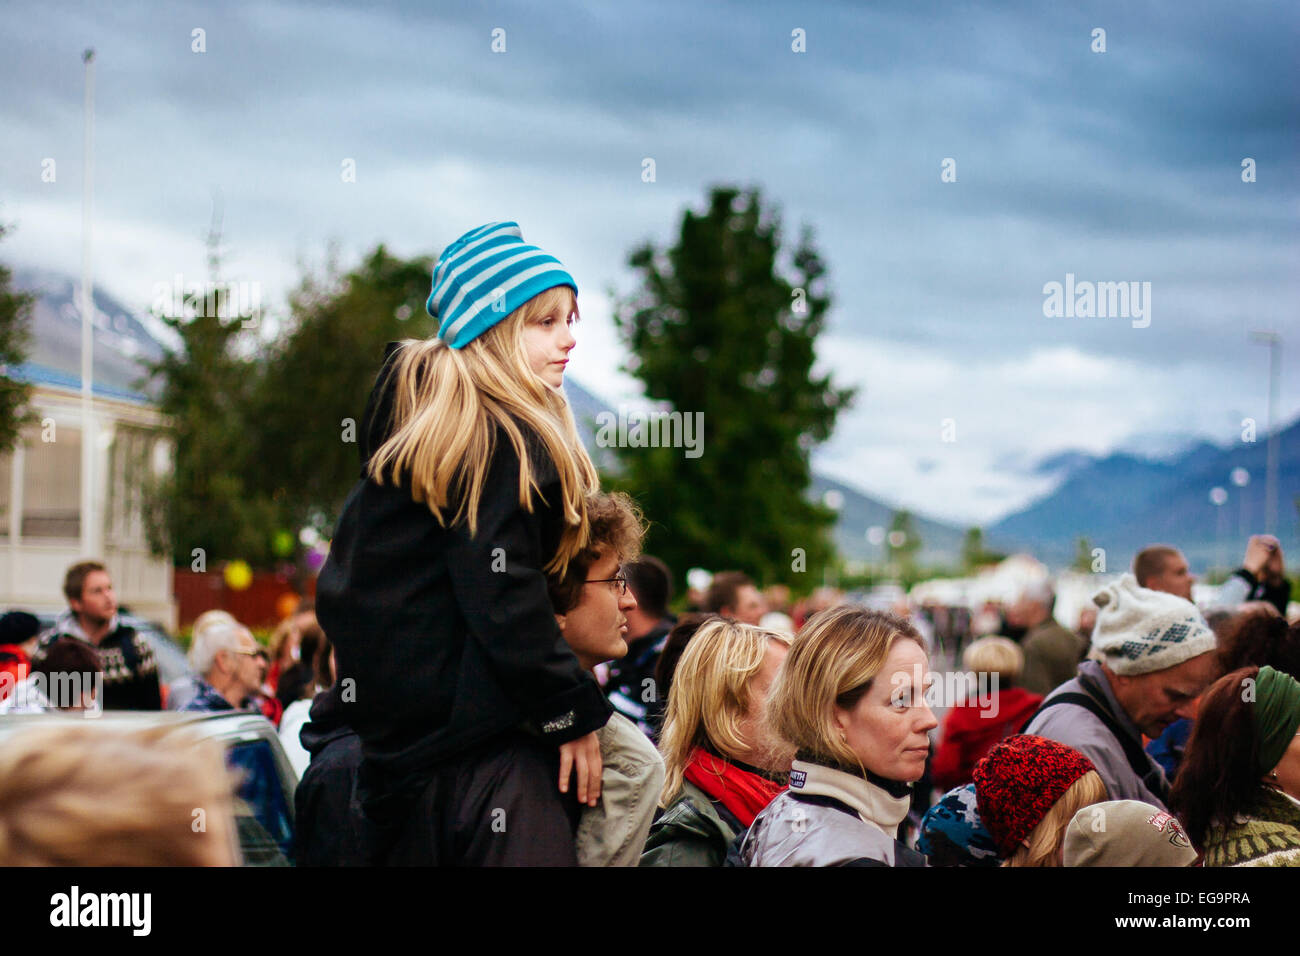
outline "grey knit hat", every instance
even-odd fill
[[[1168,669],[1216,648],[1215,635],[1194,604],[1178,596],[1140,587],[1132,573],[1125,573],[1119,581],[1108,585],[1092,598],[1099,609],[1091,643],[1104,662],[1115,674],[1136,675]]]

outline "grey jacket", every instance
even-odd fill
[[[876,785],[856,775],[796,759],[793,764],[789,790],[778,796],[757,816],[741,846],[740,855],[745,865],[758,867],[781,866],[899,865],[904,854],[912,866],[919,862],[917,855],[896,843],[897,828],[909,810],[910,796],[894,797]]]
[[[1094,765],[1106,787],[1109,800],[1132,799],[1167,809],[1162,801],[1131,768],[1122,746],[1098,718],[1083,707],[1067,703],[1057,705],[1042,711],[1030,721],[1025,732],[1048,738],[1069,745],[1084,754]],[[1099,663],[1086,660],[1079,668],[1079,674],[1090,678],[1101,690],[1107,708],[1121,729],[1140,745],[1141,733],[1117,701]],[[1078,677],[1062,685],[1047,697],[1048,701],[1063,693],[1082,693],[1084,689]],[[1151,767],[1167,785],[1164,773],[1156,762],[1147,757]]]
[[[645,844],[665,776],[664,763],[658,751],[642,731],[629,719],[615,711],[604,727],[598,730],[602,764],[601,795],[598,806],[583,809],[575,839],[578,864],[583,867],[636,866]]]

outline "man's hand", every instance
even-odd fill
[[[1281,581],[1285,575],[1283,553],[1279,541],[1273,539],[1275,543],[1265,567],[1265,575],[1271,585]]]
[[[602,764],[598,736],[594,731],[582,737],[560,746],[559,789],[561,793],[568,793],[570,774],[576,772],[578,785],[577,795],[579,803],[594,807],[598,804],[601,786]]]
[[[1250,538],[1243,561],[1243,567],[1257,579],[1261,579],[1264,572],[1276,560],[1279,574],[1281,569],[1281,552],[1279,540],[1271,535],[1255,535]]]

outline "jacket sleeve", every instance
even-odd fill
[[[546,577],[541,569],[548,557],[543,547],[545,502],[535,500],[531,513],[518,504],[519,460],[509,442],[499,435],[477,514],[477,533],[471,537],[465,521],[457,524],[450,535],[448,565],[453,589],[468,626],[470,639],[478,643],[504,692],[517,704],[543,738],[557,746],[597,730],[605,724],[612,710],[594,679],[582,669],[560,633],[548,595]],[[540,487],[558,496],[558,482]]]
[[[646,736],[629,720],[616,713],[605,726],[598,731],[603,766],[600,802],[597,807],[584,807],[574,840],[580,867],[637,866],[649,832],[665,774],[662,758]]]
[[[1246,602],[1250,597],[1255,585],[1254,576],[1244,569],[1239,569],[1225,581],[1220,590],[1218,600],[1219,605],[1231,607]]]

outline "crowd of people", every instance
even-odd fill
[[[193,624],[192,678],[161,688],[149,645],[120,620],[107,569],[89,562],[68,571],[68,611],[47,635],[27,634],[27,622],[5,617],[6,653],[31,669],[20,684],[88,649],[102,673],[103,708],[259,711],[276,724],[301,779],[295,792],[298,865],[949,866],[1300,865],[1300,624],[1286,621],[1290,591],[1279,540],[1256,535],[1214,609],[1194,605],[1187,562],[1175,548],[1154,545],[1135,556],[1132,572],[1100,588],[1073,631],[1056,622],[1052,586],[1037,582],[1006,610],[932,614],[867,609],[824,587],[800,601],[731,570],[692,583],[683,614],[672,614],[674,570],[641,550],[647,522],[630,496],[601,489],[561,388],[577,318],[577,285],[556,258],[525,242],[515,223],[490,223],[459,238],[437,260],[428,304],[438,335],[389,345],[366,408],[359,443],[363,472],[345,501],[315,596],[276,631],[268,651],[230,614],[210,611]],[[40,794],[11,784],[17,760],[41,760],[29,746],[0,762],[0,863],[41,858],[26,827]],[[961,653],[962,681],[935,681],[930,662],[937,630],[979,636]],[[210,840],[187,851],[191,862],[229,862]],[[142,741],[136,758],[116,752],[123,768],[159,759]],[[20,709],[48,707],[32,689],[11,695]],[[211,759],[196,779],[215,787]]]

